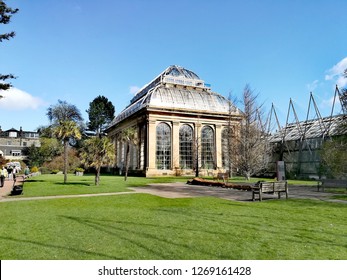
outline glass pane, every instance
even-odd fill
[[[156,134],[157,138],[156,145],[156,163],[157,169],[171,169],[171,129],[169,125],[165,123],[160,123],[157,127]]]
[[[180,168],[183,169],[192,169],[193,167],[193,130],[191,126],[189,125],[184,125],[180,128],[179,135],[180,155]]]

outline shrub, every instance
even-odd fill
[[[41,174],[51,174],[51,172],[48,168],[44,167],[41,167],[40,170]]]
[[[61,170],[55,169],[51,171],[51,174],[58,174],[60,171]]]
[[[86,171],[82,168],[78,168],[80,167],[76,168],[75,167],[75,172],[83,172]]]
[[[39,171],[38,167],[34,166],[33,166],[30,171],[32,172],[30,173],[35,173]]]

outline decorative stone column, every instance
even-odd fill
[[[179,125],[180,123],[176,121],[174,121],[172,125],[172,170],[174,170],[177,168],[179,168]]]
[[[156,121],[154,120],[148,120],[147,125],[147,137],[148,141],[147,142],[147,150],[148,160],[147,171],[146,173],[152,174],[154,170],[155,168],[156,170],[155,162],[156,164]]]

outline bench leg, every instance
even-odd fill
[[[281,192],[278,192],[278,199],[282,198],[281,197]]]
[[[262,201],[262,191],[260,189],[259,194],[259,201]]]

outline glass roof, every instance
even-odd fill
[[[219,114],[229,114],[229,102],[226,98],[219,94],[215,93],[210,90],[209,86],[205,86],[204,82],[195,73],[180,66],[170,66],[153,80],[141,89],[131,101],[131,104],[124,109],[113,121],[110,126],[112,126],[128,117],[145,107],[153,108],[170,109],[185,111],[196,111]],[[232,111],[236,114],[240,114],[240,111],[232,104]]]
[[[164,73],[165,76],[169,75],[170,76],[176,76],[174,77],[182,76],[188,79],[195,79],[200,80],[200,78],[193,72],[182,67],[178,66],[174,65],[176,66],[170,66]]]
[[[341,125],[347,117],[346,115],[338,115],[336,116],[328,117],[294,123],[289,124],[273,135],[269,137],[270,142],[281,142],[282,140],[287,141],[291,141],[303,139],[310,139],[319,138],[330,135],[331,136],[342,135],[347,133],[347,129],[342,127]]]

